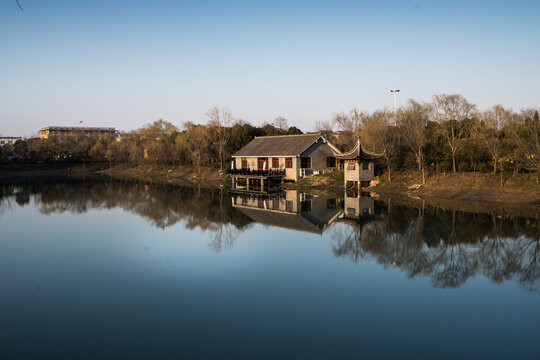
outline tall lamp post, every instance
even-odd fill
[[[397,125],[397,104],[396,100],[397,94],[398,93],[401,91],[398,89],[391,89],[390,92],[393,93],[394,97],[394,125]]]

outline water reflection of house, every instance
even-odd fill
[[[342,212],[339,200],[312,196],[295,190],[286,190],[282,193],[276,194],[251,194],[231,193],[233,207],[237,209],[255,221],[262,224],[321,234],[333,221],[337,219]]]

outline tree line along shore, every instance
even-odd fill
[[[447,173],[484,173],[498,176],[498,186],[504,186],[508,179],[525,174],[537,184],[540,173],[540,121],[537,109],[532,108],[516,111],[502,105],[495,105],[483,111],[459,94],[434,95],[431,102],[422,102],[411,99],[395,111],[388,109],[379,109],[369,112],[356,109],[334,114],[330,120],[314,122],[312,131],[321,133],[342,151],[351,150],[359,136],[365,149],[382,154],[385,182],[392,182],[395,172],[406,170],[417,172],[421,184]],[[135,130],[118,134],[94,135],[74,132],[68,135],[52,135],[45,139],[35,138],[25,139],[0,148],[0,160],[4,168],[9,164],[41,164],[45,163],[98,164],[103,167],[151,169],[166,172],[172,168],[185,170],[191,167],[194,174],[203,172],[208,168],[218,169],[226,173],[230,156],[257,136],[300,134],[301,130],[288,124],[287,119],[280,117],[261,126],[255,126],[244,120],[235,118],[229,109],[214,106],[207,113],[208,121],[205,125],[186,122],[178,126],[165,120],[159,120]]]

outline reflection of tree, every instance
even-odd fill
[[[519,279],[520,283],[528,290],[539,290],[538,286],[540,281],[540,240],[537,233],[536,239],[525,242],[521,248],[525,258]],[[538,219],[536,219],[536,227],[538,230]]]
[[[92,209],[112,209],[118,207],[143,217],[150,221],[154,226],[164,229],[177,223],[182,222],[186,228],[191,229],[197,228],[212,233],[213,239],[210,247],[220,250],[232,245],[236,229],[242,229],[249,225],[251,220],[241,213],[232,208],[231,202],[225,199],[222,190],[197,187],[184,187],[145,183],[94,179],[93,181],[83,180],[28,182],[16,186],[12,184],[0,184],[0,211],[12,205],[11,196],[16,193],[15,199],[20,206],[30,201],[30,196],[34,195],[37,208],[44,214],[68,212],[75,213],[84,213]]]
[[[332,246],[332,250],[335,255],[339,257],[347,257],[354,262],[358,262],[360,258],[364,258],[365,252],[363,246],[361,246],[359,234],[358,229],[354,226],[344,227],[346,226],[332,226],[332,234],[331,236],[335,243]]]
[[[468,278],[479,273],[497,283],[513,279],[521,284],[525,289],[538,291],[540,278],[540,246],[539,219],[505,214],[469,213],[461,211],[447,211],[435,208],[424,209],[376,203],[373,215],[354,220],[347,219],[346,224],[334,223],[331,228],[332,250],[335,255],[357,262],[365,258],[372,258],[385,267],[396,266],[403,270],[409,277],[428,276],[436,287],[458,287],[465,283]],[[218,252],[233,245],[241,230],[250,226],[252,220],[233,208],[229,197],[220,189],[209,189],[198,187],[182,187],[134,182],[94,180],[44,181],[18,184],[0,184],[0,214],[9,209],[34,201],[38,209],[45,214],[68,212],[84,213],[92,209],[106,209],[121,208],[145,218],[153,225],[163,229],[181,222],[186,228],[207,231],[211,240],[208,246]]]
[[[512,274],[518,272],[520,267],[519,259],[519,255],[515,246],[517,242],[501,236],[501,227],[502,221],[497,222],[497,215],[492,215],[493,230],[491,234],[482,239],[478,253],[478,261],[481,266],[481,270],[484,275],[491,278],[495,282],[500,283],[511,278]]]
[[[452,211],[450,227],[447,232],[440,245],[430,251],[430,260],[429,262],[431,275],[434,286],[441,287],[459,287],[475,272],[474,263],[464,245],[457,236],[456,229],[456,211]]]
[[[216,227],[213,233],[213,239],[209,246],[217,252],[221,252],[225,248],[229,248],[233,246],[235,240],[238,236],[238,232],[230,226],[230,223],[228,218],[230,213],[229,209],[224,204],[230,204],[230,201],[225,201],[222,187],[219,192],[219,209],[220,221],[214,224]]]
[[[332,238],[332,250],[337,257],[346,257],[356,262],[359,258],[371,257],[384,266],[394,265],[399,267],[411,277],[428,276],[435,287],[459,287],[479,272],[496,283],[515,278],[527,289],[536,291],[540,275],[540,241],[538,219],[501,215],[497,216],[488,214],[447,211],[432,208],[428,210],[403,207],[390,207],[377,204],[374,217],[357,219],[353,225],[350,219],[345,220],[349,225],[340,224],[333,227]]]
[[[211,247],[215,252],[220,252],[224,249],[230,248],[233,246],[234,242],[238,236],[238,230],[230,226],[230,224],[216,224],[216,228],[213,232],[212,240],[209,244],[210,249]]]

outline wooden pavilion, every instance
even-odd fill
[[[336,159],[343,161],[344,171],[344,184],[345,188],[358,189],[369,186],[370,182],[374,179],[374,169],[376,160],[381,158],[383,154],[378,154],[367,151],[363,149],[359,137],[356,144],[351,151],[339,154],[335,154]]]

